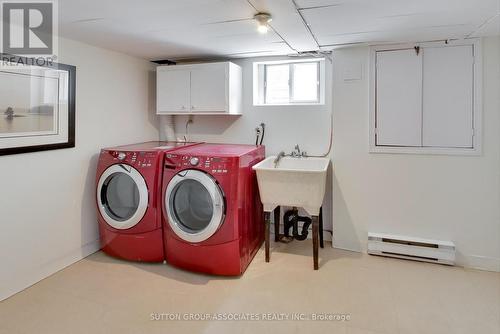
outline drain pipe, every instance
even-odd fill
[[[283,219],[284,223],[284,232],[285,240],[290,240],[291,237],[296,240],[302,241],[307,239],[309,226],[312,224],[312,218],[304,216],[299,216],[297,207],[293,207],[292,210],[288,210],[284,215]],[[302,230],[299,234],[298,222],[303,222]],[[290,228],[292,228],[292,236],[290,236],[290,232]]]
[[[165,141],[176,141],[175,128],[175,117],[172,115],[164,115],[160,116],[160,140]]]

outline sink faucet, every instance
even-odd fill
[[[278,164],[282,157],[286,156],[285,152],[283,151],[281,151],[274,160],[274,167],[276,168]]]
[[[292,151],[291,156],[294,157],[300,157],[301,155],[301,153],[300,148],[298,144],[296,144],[294,148],[294,151]]]
[[[290,155],[291,156],[297,158],[303,157],[307,157],[307,153],[305,151],[301,151],[299,146],[300,145],[296,144],[294,150]]]
[[[301,151],[299,146],[300,145],[296,144],[293,151],[289,154],[287,154],[283,151],[282,151],[278,154],[274,160],[274,167],[277,168],[277,166],[280,161],[283,157],[287,156],[295,158],[307,157],[307,153],[305,151]]]

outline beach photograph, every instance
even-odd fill
[[[57,112],[56,112],[58,97],[58,79],[56,78],[30,74],[0,71],[0,138],[17,137],[51,134],[57,132]]]

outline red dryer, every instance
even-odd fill
[[[252,166],[264,159],[266,149],[262,146],[213,144],[200,144],[194,146],[167,153],[164,161],[162,193],[164,238],[166,260],[170,264],[187,270],[217,275],[239,275],[244,272],[264,240],[264,229],[262,205],[260,201],[256,178]]]
[[[155,141],[104,149],[100,153],[96,176],[96,196],[101,246],[102,250],[108,254],[119,258],[136,261],[159,262],[164,261],[162,228],[160,211],[162,164],[165,152],[188,146],[195,145],[192,143],[160,142]]]

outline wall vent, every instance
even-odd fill
[[[368,254],[405,259],[428,262],[451,265],[455,265],[455,246],[452,242],[448,241],[431,240],[401,236],[374,233],[368,232]]]

